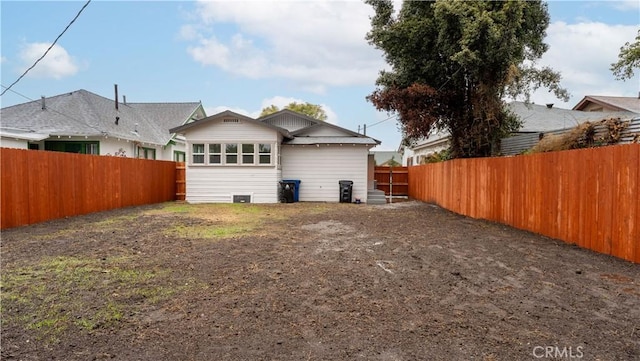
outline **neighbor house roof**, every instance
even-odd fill
[[[508,104],[507,108],[520,118],[522,122],[522,126],[519,132],[543,132],[571,128],[587,121],[597,121],[607,118],[618,117],[624,119],[631,119],[638,114],[628,111],[589,112],[551,107],[545,105],[529,104],[515,101]]]
[[[565,109],[515,101],[506,105],[511,112],[520,118],[522,125],[517,133],[534,133],[554,131],[574,127],[587,121],[597,121],[608,118],[619,118],[628,120],[638,116],[640,112],[626,111],[615,111],[593,112]],[[447,131],[440,131],[432,134],[413,143],[411,149],[419,149],[434,146],[448,141],[450,136]]]
[[[294,116],[299,119],[303,119],[308,125],[290,131],[293,139],[286,142],[286,144],[340,144],[356,144],[377,145],[381,143],[380,141],[362,134],[350,130],[325,121],[318,120],[303,114],[288,109],[284,109],[279,111],[262,117],[256,120],[268,124],[270,120],[285,115],[289,115]],[[338,131],[345,136],[305,136],[304,134],[320,128],[330,128]]]
[[[577,105],[573,107],[573,110],[584,110],[589,104],[596,104],[608,109],[620,111],[627,111],[636,113],[640,113],[640,97],[630,97],[608,96],[587,95]]]
[[[118,110],[114,99],[109,99],[82,89],[76,91],[12,106],[1,108],[2,130],[11,128],[18,131],[45,134],[52,136],[99,136],[114,137],[153,144],[166,145],[174,135],[167,132],[170,126],[182,124],[186,122],[197,113],[205,115],[200,102],[171,103],[118,103]]]

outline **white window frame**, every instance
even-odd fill
[[[260,141],[194,141],[188,143],[188,157],[189,165],[200,167],[202,166],[221,167],[272,167],[276,165],[275,160],[279,159],[278,142]],[[253,152],[243,152],[243,145],[253,144]],[[194,146],[203,145],[204,149],[204,153],[194,153]],[[227,145],[235,145],[237,153],[227,153]],[[211,145],[216,144],[220,146],[220,153],[215,152],[211,152]],[[260,145],[269,145],[270,152],[260,152]],[[237,163],[227,163],[227,156],[236,156]],[[215,155],[220,157],[220,163],[215,163],[211,162],[211,156]],[[249,163],[244,163],[244,156],[252,155],[253,162]],[[261,157],[269,156],[269,163],[261,163]],[[199,156],[203,158],[203,162],[199,163],[194,162],[195,156]]]

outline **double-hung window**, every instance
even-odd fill
[[[204,164],[205,162],[205,145],[203,144],[192,144],[192,158],[193,164]]]
[[[271,164],[271,144],[266,144],[260,143],[262,144],[258,144],[259,158],[259,164]]]
[[[249,144],[246,143],[242,144],[242,164],[255,164],[254,160],[255,156],[254,152],[255,146],[254,144]]]
[[[213,143],[215,144],[209,144],[209,164],[221,164],[222,162],[222,149],[221,144],[217,143]]]
[[[226,144],[225,147],[225,163],[228,164],[238,164],[238,144],[233,143],[235,144]]]

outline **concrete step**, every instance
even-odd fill
[[[387,202],[384,191],[378,190],[370,190],[368,191],[367,200],[367,204],[386,204]]]

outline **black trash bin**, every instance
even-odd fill
[[[295,183],[293,182],[281,181],[280,184],[280,202],[283,203],[293,203],[294,201],[295,187]]]
[[[298,202],[299,200],[299,191],[301,180],[293,179],[285,179],[281,181],[285,183],[293,183],[293,194],[294,192],[293,198],[293,202]]]
[[[351,203],[352,201],[352,193],[353,181],[347,180],[340,180],[339,183],[339,202],[342,203]]]

